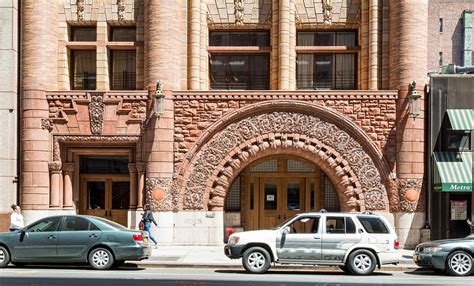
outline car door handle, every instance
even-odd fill
[[[92,238],[96,238],[99,236],[95,234],[90,234],[89,237]]]
[[[318,240],[322,238],[321,237],[315,236],[314,235],[314,239]]]
[[[51,235],[47,238],[51,240],[53,239],[56,239],[56,236],[55,235]]]

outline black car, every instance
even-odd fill
[[[433,241],[420,244],[416,247],[413,257],[414,262],[420,267],[432,269],[433,271],[441,273],[445,272],[455,276],[467,276],[474,273],[474,233],[464,238]]]
[[[153,247],[147,243],[148,237],[146,232],[130,230],[119,224],[99,217],[72,215],[64,216],[54,216],[41,219],[31,224],[22,230],[0,234],[0,268],[7,266],[9,262],[18,265],[44,263],[88,263],[95,269],[103,270],[119,266],[126,260],[140,260],[149,258]]]

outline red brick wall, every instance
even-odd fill
[[[314,103],[334,109],[349,118],[364,130],[367,134],[381,149],[385,156],[387,161],[392,165],[395,161],[395,130],[394,130],[396,115],[395,111],[396,105],[394,99],[381,100],[377,99],[373,100],[369,99],[351,99],[348,94],[347,99],[323,100],[310,100]],[[175,149],[175,167],[177,168],[190,148],[198,139],[204,130],[226,114],[247,105],[258,102],[263,100],[237,100],[208,98],[206,99],[175,99],[174,104],[175,128],[174,151]]]
[[[10,224],[10,214],[0,214],[0,232],[4,232],[9,230]]]

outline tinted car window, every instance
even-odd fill
[[[98,217],[94,218],[104,225],[109,229],[117,229],[122,230],[126,230],[129,228],[127,228],[122,225],[117,223],[103,218]]]
[[[47,218],[39,221],[30,226],[25,230],[28,232],[49,232],[56,231],[60,222],[62,218],[63,217],[53,217],[51,218]]]
[[[92,223],[86,219],[79,217],[68,217],[62,225],[61,227],[61,231],[83,231],[98,230],[97,226],[96,226]]]
[[[337,234],[345,233],[345,218],[343,217],[327,217],[326,222],[326,232],[329,233],[339,233]]]
[[[356,233],[356,229],[355,224],[352,219],[353,218],[347,217],[346,218],[346,233]]]
[[[387,227],[381,219],[377,217],[357,216],[357,217],[361,223],[367,233],[381,233],[385,234],[390,232],[389,231]]]

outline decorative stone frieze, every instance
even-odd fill
[[[242,28],[242,25],[255,27],[256,26],[260,26],[270,25],[272,16],[271,11],[272,0],[250,1],[238,0],[234,0],[234,5],[229,5],[224,2],[226,1],[218,0],[213,1],[207,1],[208,23],[209,24],[215,27],[230,27],[229,25]]]
[[[172,178],[146,178],[145,188],[146,190],[146,201],[150,206],[152,210],[156,211],[158,210],[163,211],[167,210],[170,211],[174,209],[173,205],[172,182]],[[152,195],[153,191],[158,189],[162,190],[165,194],[164,199],[160,201],[153,200]]]
[[[406,212],[413,212],[417,211],[419,203],[423,204],[422,193],[422,187],[423,179],[399,179],[399,196],[400,200],[399,205],[399,210]]]
[[[182,187],[183,192],[183,208],[188,209],[221,209],[223,205],[224,192],[234,177],[247,165],[256,158],[274,152],[286,154],[296,154],[314,162],[324,170],[334,181],[338,182],[338,191],[341,201],[351,204],[358,210],[388,210],[389,204],[386,183],[389,171],[386,166],[380,164],[380,153],[369,138],[358,138],[346,131],[357,127],[353,126],[345,126],[346,119],[341,116],[340,121],[334,119],[330,121],[313,115],[319,112],[310,112],[311,106],[305,111],[298,110],[290,111],[274,111],[282,102],[269,102],[261,106],[272,110],[256,112],[252,114],[238,116],[239,112],[234,113],[232,120],[229,115],[222,118],[223,129],[215,128],[208,129],[204,138],[200,138],[187,154],[180,169],[185,173],[179,172],[185,183]],[[283,110],[294,109],[287,105]],[[250,113],[242,109],[241,114]],[[366,149],[372,150],[370,156]],[[256,108],[257,104],[251,106]],[[324,113],[322,109],[317,110]],[[364,132],[360,130],[359,135]]]
[[[234,10],[235,20],[235,24],[239,25],[243,25],[244,18],[243,20],[244,12],[244,5],[243,0],[235,0],[234,3]]]
[[[91,96],[91,101],[89,105],[90,125],[91,133],[94,135],[99,135],[102,133],[104,117],[104,111],[105,105],[103,102],[103,93],[92,93]]]
[[[78,21],[82,21],[84,20],[84,16],[85,0],[78,0],[76,1],[77,9],[77,19]]]
[[[118,21],[123,21],[124,19],[125,5],[125,1],[123,0],[117,0],[117,13]]]
[[[333,24],[332,23],[332,13],[333,5],[332,0],[322,0],[323,11],[324,19],[324,24],[329,25]]]

